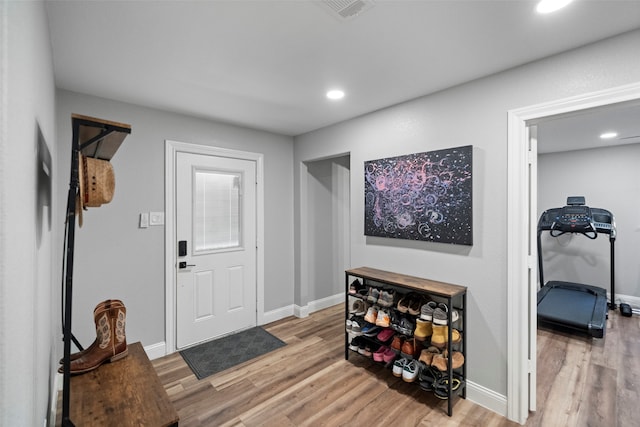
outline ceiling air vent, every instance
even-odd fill
[[[366,10],[370,9],[374,4],[374,0],[321,0],[320,4],[334,16],[342,20],[349,20],[354,18]]]

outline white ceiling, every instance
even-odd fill
[[[209,1],[87,1],[47,0],[47,9],[53,51],[56,86],[64,89],[294,136],[351,118],[640,27],[640,0],[577,0],[555,15],[539,15],[534,12],[535,2],[526,0],[492,1],[376,0],[372,7],[349,20],[332,15],[320,2],[263,0]],[[343,101],[328,101],[323,93],[338,86],[348,93]],[[339,3],[352,0],[332,0]]]

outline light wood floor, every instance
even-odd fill
[[[291,317],[265,326],[268,331],[286,342],[287,346],[244,364],[202,380],[197,380],[178,352],[152,362],[180,417],[180,426],[396,426],[434,425],[439,426],[514,426],[519,425],[467,400],[455,398],[453,418],[446,415],[446,402],[420,390],[416,384],[405,383],[378,364],[352,352],[349,361],[344,360],[344,325],[343,304],[314,313],[305,319]],[[562,333],[540,330],[538,336],[538,411],[529,418],[528,426],[640,426],[640,413],[636,407],[640,402],[640,325],[638,317],[622,318],[616,312],[611,314],[605,340],[593,340]]]

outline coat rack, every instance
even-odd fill
[[[83,349],[72,334],[72,304],[73,270],[76,214],[75,216],[76,197],[78,190],[78,154],[81,153],[85,156],[106,160],[111,160],[124,140],[131,132],[131,126],[129,125],[80,115],[72,114],[72,140],[70,181],[67,204],[66,221],[67,232],[64,258],[63,311],[63,336],[64,346],[63,369],[63,389],[62,426],[75,426],[69,417],[70,387],[70,368],[71,340],[81,352]]]

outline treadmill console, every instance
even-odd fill
[[[566,233],[577,233],[584,234],[588,237],[594,239],[597,237],[597,233],[609,234],[611,238],[615,238],[615,228],[613,214],[605,209],[593,208],[584,205],[584,198],[569,197],[568,200],[568,205],[561,208],[554,208],[546,210],[541,216],[538,223],[538,231],[549,230],[555,236]]]

